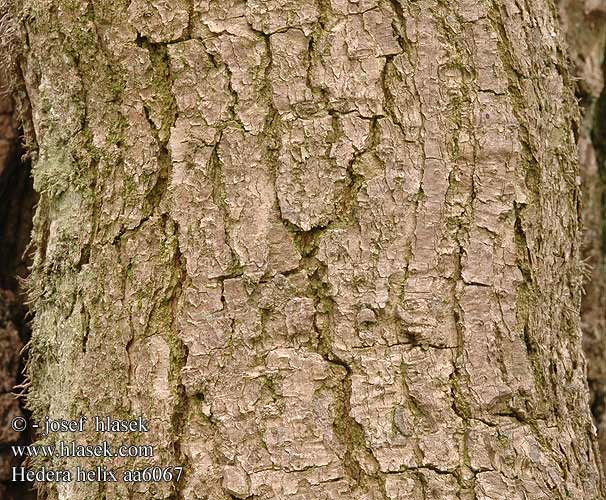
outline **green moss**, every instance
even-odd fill
[[[499,434],[497,438],[498,443],[501,448],[505,449],[509,448],[511,444],[511,440],[506,436],[501,434]]]
[[[124,80],[116,74],[116,79],[111,85],[111,93],[113,100],[117,102],[121,102],[122,98],[126,85]]]
[[[178,249],[178,242],[177,238],[174,234],[173,236],[165,239],[161,239],[159,250],[159,256],[161,261],[166,264],[170,264],[173,263]]]
[[[453,377],[451,381],[452,394],[454,407],[458,415],[463,418],[468,420],[472,418],[472,413],[470,404],[464,396],[462,391],[461,384],[458,377]]]
[[[33,168],[34,188],[37,192],[46,194],[52,198],[57,197],[68,189],[74,176],[74,166],[72,161],[64,150],[58,149],[47,149],[46,155],[39,160]]]
[[[125,139],[125,132],[128,127],[128,122],[126,118],[122,115],[118,114],[109,127],[107,134],[107,141],[109,145],[113,145],[120,146],[124,143]]]
[[[67,52],[72,54],[75,57],[79,59],[85,54],[98,50],[96,36],[90,24],[86,26],[82,24],[77,24],[73,26],[66,43],[66,48]],[[81,18],[80,22],[84,21],[86,18]]]

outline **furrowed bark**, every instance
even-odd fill
[[[332,1],[110,2],[31,0],[21,6],[25,50],[22,63],[39,151],[32,172],[40,200],[34,221],[35,260],[29,286],[35,314],[29,369],[32,386],[28,400],[35,418],[76,418],[81,415],[146,416],[154,429],[147,435],[79,436],[91,443],[107,438],[116,445],[143,439],[156,447],[153,459],[103,461],[108,468],[183,465],[187,471],[180,483],[69,483],[44,485],[49,499],[392,499],[605,498],[594,428],[590,415],[579,319],[581,284],[578,169],[573,129],[579,118],[553,7],[547,2]],[[95,462],[53,457],[46,466],[64,469]],[[51,436],[40,442],[55,443],[70,436]]]

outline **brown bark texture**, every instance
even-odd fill
[[[17,290],[17,276],[24,276],[26,265],[20,257],[24,250],[24,244],[28,241],[31,228],[31,204],[27,205],[27,200],[32,198],[32,193],[27,181],[29,172],[22,169],[19,160],[19,150],[18,121],[13,103],[4,89],[0,89],[0,498],[7,500],[23,500],[31,497],[26,494],[29,485],[11,483],[11,467],[19,466],[20,460],[10,450],[9,446],[24,443],[24,436],[10,429],[13,417],[24,416],[14,391],[20,380],[21,358],[20,352],[23,347],[26,328],[23,322],[24,308],[20,302]]]
[[[8,485],[10,478],[10,467],[15,465],[9,451],[8,446],[19,441],[19,434],[10,430],[10,422],[13,417],[21,414],[18,402],[12,394],[12,390],[17,381],[18,359],[18,353],[22,345],[17,331],[11,320],[11,306],[14,301],[12,296],[2,290],[3,286],[0,282],[0,496],[4,497],[8,496]],[[16,130],[16,120],[12,100],[8,98],[5,89],[0,88],[0,104],[0,182],[4,179],[13,162],[17,137]],[[5,191],[4,186],[0,193]]]
[[[41,196],[34,219],[35,260],[28,287],[35,315],[29,362],[29,405],[36,419],[105,416],[149,419],[152,430],[147,435],[79,433],[78,441],[153,444],[153,458],[89,460],[54,456],[36,465],[59,469],[100,464],[114,469],[182,465],[186,471],[179,483],[72,482],[43,484],[42,493],[49,499],[314,499],[399,500],[604,499],[596,435],[589,408],[579,316],[581,289],[578,161],[573,128],[579,118],[554,6],[548,1],[319,0],[119,1],[27,0],[12,7],[25,49],[20,60],[35,127],[34,186]],[[40,443],[76,440],[68,434],[46,436]]]
[[[606,2],[590,0],[567,0],[559,2],[560,14],[568,43],[570,55],[577,80],[577,94],[580,99],[583,113],[579,135],[579,158],[582,180],[583,204],[582,210],[584,232],[582,256],[588,267],[588,274],[584,286],[585,292],[582,302],[582,325],[584,350],[587,358],[587,374],[591,395],[591,406],[598,429],[602,463],[606,461],[606,242],[606,90],[604,86],[604,59],[606,47]]]
[[[13,418],[23,415],[18,401],[13,393],[14,387],[17,383],[20,364],[20,351],[23,346],[17,327],[13,320],[17,303],[13,293],[1,289],[0,294],[0,498],[11,500],[20,499],[15,490],[20,490],[23,485],[12,483],[11,476],[12,467],[18,467],[20,461],[11,451],[10,446],[22,443],[22,436],[17,432],[11,429],[11,422]]]

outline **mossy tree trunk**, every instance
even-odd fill
[[[138,442],[156,446],[153,459],[102,461],[109,468],[183,465],[187,471],[179,483],[48,483],[43,491],[49,499],[316,499],[401,500],[407,499],[604,498],[595,434],[590,414],[579,320],[581,288],[578,173],[574,131],[578,115],[553,6],[547,2],[327,0],[317,1],[111,1],[31,0],[12,7],[25,47],[20,63],[31,104],[35,138],[34,186],[41,195],[34,222],[35,263],[28,283],[35,316],[29,366],[29,403],[36,419],[107,415],[117,418],[142,415],[151,421],[152,433],[113,436],[113,443]],[[45,465],[60,468],[95,462],[55,457]],[[88,432],[78,438],[94,443],[108,437]],[[45,442],[74,439],[52,435]]]

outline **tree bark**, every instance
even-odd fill
[[[11,429],[11,420],[16,417],[23,417],[22,408],[14,393],[16,385],[20,384],[22,367],[21,351],[28,338],[28,331],[24,321],[25,308],[21,302],[18,279],[26,276],[27,263],[22,257],[30,235],[33,204],[34,200],[33,191],[29,177],[29,169],[19,161],[20,148],[17,117],[13,101],[9,97],[5,87],[0,84],[0,302],[0,498],[7,500],[25,500],[33,497],[28,491],[30,485],[16,484],[11,481],[11,468],[19,466],[22,460],[11,453],[10,446],[26,443],[28,436],[20,434]]]
[[[19,441],[19,434],[10,430],[10,420],[15,416],[21,414],[17,400],[11,394],[13,387],[17,383],[18,353],[22,345],[17,331],[12,321],[11,306],[14,301],[12,295],[4,291],[6,287],[1,279],[0,284],[0,448],[0,497],[9,497],[9,487],[11,466],[16,465],[13,458],[8,450],[8,446]],[[0,193],[4,194],[4,188],[7,172],[11,169],[16,149],[16,121],[12,100],[6,95],[6,91],[0,84],[0,189]],[[6,274],[3,268],[0,272],[0,278],[4,278]]]
[[[15,319],[19,317],[18,304],[13,293],[6,290],[0,290],[0,497],[7,500],[22,500],[35,497],[24,495],[30,485],[26,485],[12,482],[12,468],[20,466],[21,459],[11,452],[11,446],[22,444],[26,441],[20,434],[11,429],[12,418],[24,416],[19,404],[14,394],[14,387],[18,382],[20,363],[20,354],[23,344]]]
[[[83,2],[30,0],[18,8],[25,48],[21,64],[31,105],[38,149],[32,175],[40,198],[34,221],[35,263],[28,283],[35,317],[28,370],[32,386],[28,398],[35,419],[104,416],[150,419],[151,433],[106,435],[86,431],[78,441],[153,444],[154,458],[90,460],[54,457],[44,465],[57,469],[101,463],[112,469],[183,465],[187,471],[178,483],[73,482],[44,484],[45,497],[55,499],[403,499],[604,498],[598,450],[589,408],[579,317],[581,293],[578,168],[573,132],[579,118],[554,10],[549,2],[343,1],[296,2],[281,0]],[[70,441],[73,435],[51,435],[40,442]]]
[[[606,243],[606,92],[604,86],[604,58],[606,47],[606,4],[593,0],[568,0],[559,2],[560,12],[569,46],[569,51],[577,80],[577,94],[582,105],[583,117],[580,128],[579,157],[582,178],[584,239],[582,256],[588,267],[588,276],[584,285],[585,293],[582,303],[582,320],[583,344],[588,366],[587,376],[591,395],[591,406],[598,429],[602,463],[606,461]]]

